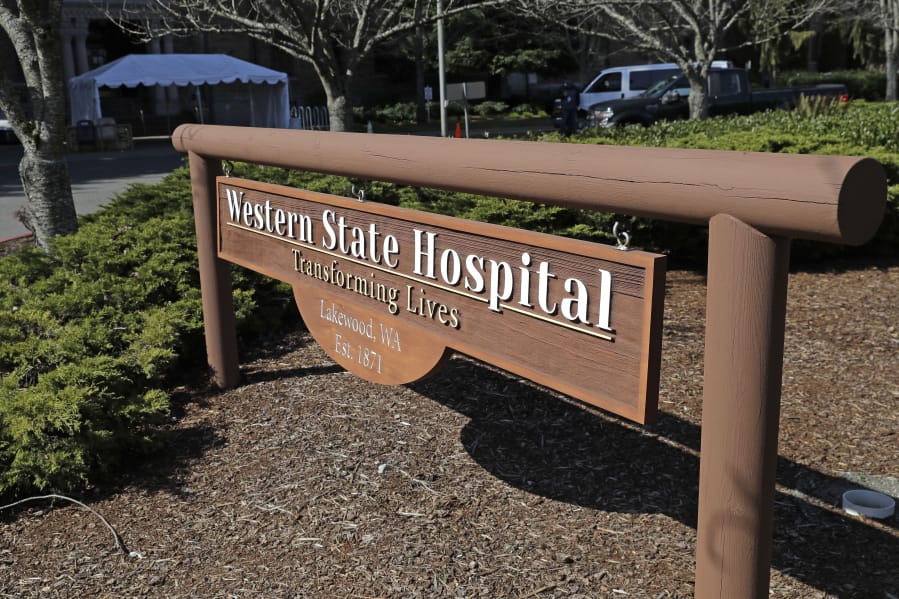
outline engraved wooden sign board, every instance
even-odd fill
[[[596,406],[642,423],[653,421],[657,406],[665,268],[665,256],[639,251],[621,251],[613,247],[252,181],[223,177],[217,179],[219,257],[291,284],[304,321],[314,338],[338,364],[368,381],[399,385],[417,380],[436,370],[453,351],[462,352]]]

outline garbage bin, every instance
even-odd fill
[[[89,120],[82,120],[77,122],[76,127],[76,143],[79,148],[86,145],[92,146],[96,146],[96,132],[93,122]]]

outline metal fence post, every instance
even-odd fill
[[[697,533],[696,599],[760,599],[768,597],[773,515],[790,239],[768,236],[733,217],[719,214],[710,220],[707,315],[701,443],[699,509]]]

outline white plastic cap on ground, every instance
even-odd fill
[[[842,495],[843,510],[850,514],[858,516],[859,515],[879,519],[883,519],[888,518],[895,513],[895,501],[892,497],[875,491],[857,489],[847,491]]]

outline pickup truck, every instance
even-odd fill
[[[720,68],[710,70],[708,77],[708,102],[710,115],[745,114],[771,109],[789,109],[794,108],[801,96],[820,96],[837,98],[841,101],[848,101],[848,90],[844,84],[826,84],[814,86],[773,89],[752,90],[746,70],[735,68]],[[638,124],[649,125],[659,120],[684,119],[689,117],[688,97],[690,88],[685,76],[677,74],[662,80],[639,96],[632,98],[595,103],[587,112],[588,125],[607,127],[625,124]]]

